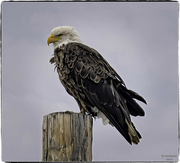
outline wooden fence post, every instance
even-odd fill
[[[85,115],[81,113],[67,112],[55,112],[57,113],[52,113],[43,117],[43,126],[42,147],[43,145],[42,154],[42,161],[92,161],[92,131],[93,121],[91,116],[85,114]]]

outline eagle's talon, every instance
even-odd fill
[[[83,109],[82,109],[79,111],[83,114],[85,114],[85,110]]]

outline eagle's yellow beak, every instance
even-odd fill
[[[47,42],[48,46],[50,43],[53,43],[61,39],[60,37],[56,36],[54,36],[53,34],[49,36]]]

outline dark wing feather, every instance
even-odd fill
[[[132,99],[134,98],[141,101],[146,102],[143,98],[136,93],[132,91],[127,89],[124,82],[121,78],[115,71],[101,55],[95,50],[85,45],[78,43],[68,43],[65,48],[65,61],[70,71],[69,75],[71,79],[73,79],[75,83],[81,90],[81,94],[83,93],[85,98],[83,99],[88,103],[85,103],[89,106],[94,107],[96,106],[101,112],[103,112],[110,121],[125,138],[130,144],[133,142],[137,144],[141,136],[132,123],[130,118],[130,114],[137,116],[138,115],[144,115],[144,110]]]

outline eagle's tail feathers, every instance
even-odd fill
[[[131,115],[136,116],[144,116],[145,114],[145,112],[144,111],[138,103],[132,99],[128,99],[127,102],[127,106],[129,111]]]
[[[146,104],[147,104],[146,100],[141,96],[137,93],[131,90],[128,90],[128,92],[132,97],[133,98],[134,98],[140,101],[145,103]]]
[[[144,116],[145,114],[144,110],[140,107],[140,106],[133,98],[137,99],[141,101],[144,101],[146,104],[146,101],[139,95],[135,92],[127,89],[128,88],[122,87],[124,86],[121,86],[117,87],[118,92],[121,94],[122,94],[122,95],[126,101],[127,106],[129,111],[131,115],[136,116]]]
[[[137,144],[140,142],[141,135],[139,133],[135,128],[133,124],[134,123],[129,123],[126,118],[125,121],[128,127],[128,133],[132,143]]]

